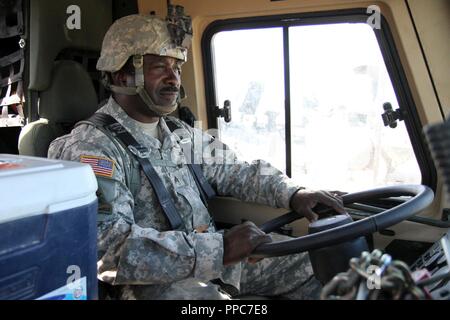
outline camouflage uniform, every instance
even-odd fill
[[[306,253],[272,259],[265,259],[254,265],[243,262],[227,267],[223,267],[223,238],[221,233],[216,231],[210,215],[200,198],[199,191],[185,163],[185,158],[179,143],[179,136],[171,132],[161,117],[159,128],[163,143],[143,133],[112,98],[99,111],[110,115],[130,131],[137,141],[151,150],[150,158],[170,194],[185,225],[185,231],[172,231],[146,177],[141,173],[141,186],[135,199],[126,184],[125,167],[129,167],[135,162],[122,147],[117,147],[104,133],[92,126],[83,124],[74,129],[72,133],[56,140],[50,146],[49,157],[80,162],[81,157],[94,157],[111,160],[114,164],[112,177],[97,176],[99,185],[98,246],[98,273],[100,279],[119,287],[121,298],[158,299],[164,298],[175,299],[220,299],[229,297],[220,293],[211,280],[218,279],[234,288],[233,292],[273,295],[289,293],[304,284],[318,296],[318,287],[315,280],[311,280],[312,270]],[[204,175],[220,196],[232,196],[243,201],[263,204],[275,207],[288,208],[291,195],[298,189],[286,176],[263,161],[258,161],[251,164],[237,161],[233,153],[229,151],[227,162],[217,154],[214,162],[207,158],[202,166]],[[210,144],[211,136],[201,132],[205,148]],[[271,170],[276,174],[268,175],[259,174],[263,168]],[[201,233],[195,229],[208,224],[208,231]],[[295,297],[308,297],[300,289]],[[194,129],[182,123],[191,135]],[[123,161],[121,153],[125,153],[127,161]]]

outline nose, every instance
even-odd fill
[[[165,83],[168,85],[174,86],[178,88],[180,87],[180,81],[181,83],[180,76],[177,70],[172,67],[168,67],[166,71],[166,79]]]

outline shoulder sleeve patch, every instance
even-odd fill
[[[89,164],[92,168],[96,176],[104,177],[108,178],[112,178],[114,173],[115,167],[115,161],[108,158],[102,157],[85,155],[81,155],[80,158],[80,162],[82,163]]]

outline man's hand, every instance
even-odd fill
[[[272,241],[271,237],[258,228],[254,223],[248,221],[240,225],[233,227],[223,235],[224,243],[224,250],[223,263],[225,266],[237,263],[248,257],[256,247],[264,243],[268,243]]]
[[[312,211],[315,206],[320,203],[333,208],[336,211],[341,214],[347,214],[344,208],[342,198],[337,193],[333,193],[326,191],[299,190],[292,196],[290,204],[292,209],[296,212],[304,216],[311,222],[318,220],[318,215]]]

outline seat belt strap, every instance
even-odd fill
[[[205,206],[208,206],[208,201],[216,197],[216,193],[209,183],[206,179],[203,173],[200,165],[192,163],[193,164],[187,164],[188,167],[200,192],[201,197],[203,202],[204,202]],[[176,123],[168,118],[164,118],[165,121],[171,132],[173,132],[178,129],[182,128]],[[191,155],[190,159],[194,161],[194,149],[191,143]],[[184,149],[183,147],[183,152],[188,152]],[[186,155],[186,158],[189,159],[188,155]]]
[[[110,115],[102,113],[95,113],[92,117],[87,120],[98,126],[103,127],[110,132],[114,134],[135,157],[139,163],[145,175],[153,188],[161,207],[173,230],[179,230],[185,225],[177,211],[168,191],[149,160],[149,150],[138,143],[132,135],[119,123]]]

